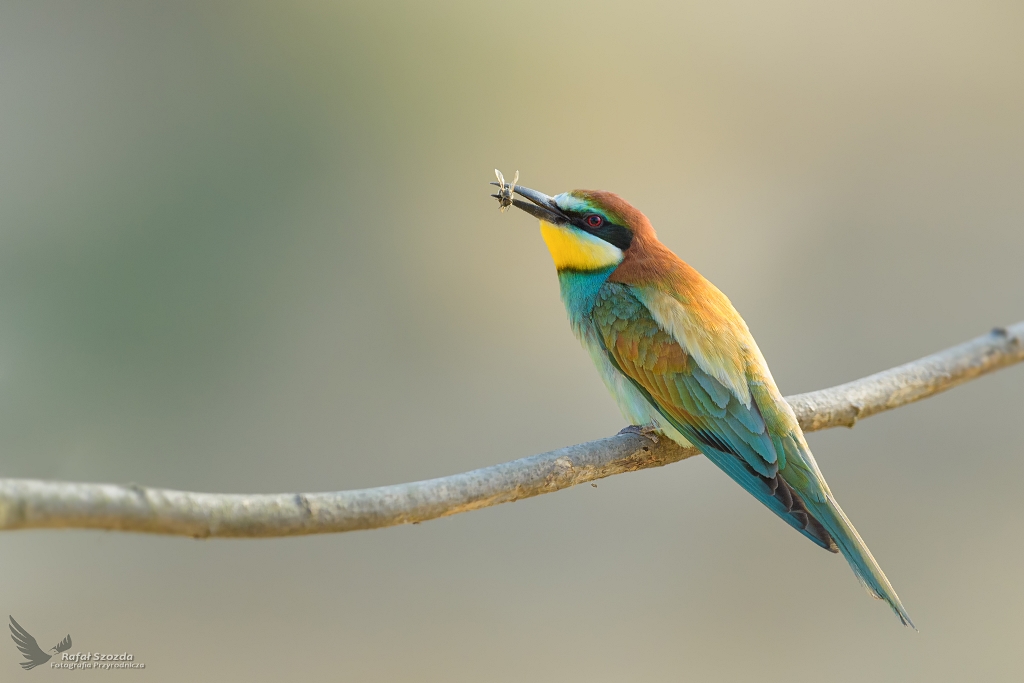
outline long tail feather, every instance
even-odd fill
[[[832,496],[828,493],[824,503],[809,502],[808,507],[818,520],[830,534],[855,574],[869,594],[888,603],[894,612],[904,625],[917,630],[888,579],[855,528]]]

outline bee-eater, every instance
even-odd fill
[[[889,581],[832,494],[813,457],[793,411],[778,390],[767,365],[745,322],[723,293],[659,241],[647,217],[616,194],[602,191],[576,190],[550,197],[530,188],[502,185],[498,198],[503,208],[510,203],[540,220],[541,233],[556,266],[561,294],[573,331],[592,358],[602,378],[631,426],[657,432],[682,445],[693,445],[759,501],[816,544],[832,552],[841,552],[869,594],[888,603],[904,625],[914,626]],[[511,198],[510,189],[528,201]]]

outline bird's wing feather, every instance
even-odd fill
[[[9,626],[12,636],[17,648],[24,656],[29,661],[20,663],[22,667],[28,670],[47,661],[52,657],[43,651],[38,645],[34,637],[30,634],[13,619],[13,616],[9,616],[10,622]]]
[[[730,330],[705,330],[704,351],[693,354],[687,340],[695,334],[691,329],[685,337],[661,324],[666,315],[685,320],[685,313],[672,313],[671,306],[683,307],[683,303],[662,300],[664,310],[657,314],[646,303],[644,293],[626,284],[608,282],[599,290],[592,316],[597,334],[611,363],[635,385],[666,421],[731,477],[775,513],[821,547],[841,552],[869,593],[888,602],[903,624],[913,626],[908,614],[873,556],[830,492],[807,445],[793,411],[774,385],[768,367],[737,313]],[[734,388],[734,368],[743,367],[746,394]],[[721,348],[713,349],[715,338],[722,340]]]
[[[787,456],[799,455],[785,444],[783,439],[771,433],[756,401],[745,405],[739,396],[701,367],[675,337],[660,326],[646,305],[633,293],[628,285],[608,283],[599,291],[592,315],[598,335],[610,360],[655,406],[664,419],[756,498],[818,545],[834,551],[835,546],[829,534],[808,510],[785,477],[778,475],[787,469]]]

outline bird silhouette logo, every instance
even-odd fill
[[[54,656],[43,651],[37,643],[36,639],[23,628],[10,614],[10,628],[14,642],[27,661],[19,663],[23,669],[28,670],[45,663]],[[54,655],[66,651],[72,647],[71,635],[67,636],[51,649]]]

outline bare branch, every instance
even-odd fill
[[[664,438],[655,443],[638,434],[624,434],[443,478],[361,490],[300,494],[223,494],[184,492],[129,485],[74,483],[0,478],[0,529],[55,528],[86,528],[206,537],[274,537],[359,530],[419,522],[555,491],[620,473],[666,465],[697,454],[694,448],[682,448]],[[987,373],[1024,360],[1024,324],[1020,323],[924,358],[847,384],[788,398],[805,431],[852,425],[859,419],[920,400]]]
[[[805,431],[815,431],[838,426],[853,427],[857,420],[926,398],[988,373],[1024,360],[1024,321],[1008,328],[994,328],[990,334],[903,365],[834,387],[813,392],[787,397]]]

